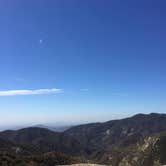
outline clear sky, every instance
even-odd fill
[[[166,1],[162,0],[65,0],[1,0],[0,3],[0,125],[41,124],[50,123],[54,124],[91,122],[126,117],[138,113],[161,112],[166,113],[166,5]]]

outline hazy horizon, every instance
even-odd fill
[[[148,115],[154,113],[156,114],[156,113],[157,112],[142,113],[138,112],[140,113],[135,114],[120,116],[119,117],[117,116],[113,117],[113,115],[111,118],[107,117],[106,119],[101,120],[101,118],[99,118],[95,120],[87,120],[88,118],[85,120],[80,120],[78,117],[77,121],[72,121],[64,122],[66,121],[61,122],[56,121],[52,122],[48,121],[50,122],[44,122],[38,123],[35,121],[36,122],[22,123],[13,123],[15,124],[6,123],[6,125],[0,125],[0,131],[9,130],[16,130],[25,128],[34,127],[41,127],[42,129],[42,125],[45,128],[49,127],[47,128],[52,127],[52,128],[61,127],[71,127],[81,125],[93,123],[102,123],[113,120],[119,120],[127,118],[130,118],[139,114]],[[160,113],[158,112],[157,114],[164,114],[166,113]]]
[[[100,122],[127,117],[140,113],[149,113],[153,112],[166,113],[166,79],[165,75],[166,71],[166,49],[165,45],[166,41],[166,12],[165,8],[166,2],[162,1],[153,1],[147,0],[133,1],[129,0],[121,2],[116,0],[111,1],[89,0],[91,1],[73,0],[68,1],[60,0],[51,1],[45,0],[30,0],[26,1],[22,0],[0,0],[0,16],[1,20],[0,37],[0,113],[1,117],[0,122],[0,129],[6,126],[18,126],[42,124],[58,124],[62,125],[87,123],[92,122]]]

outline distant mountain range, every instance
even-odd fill
[[[72,127],[73,126],[52,126],[39,124],[39,125],[32,126],[35,127],[48,129],[52,131],[59,132],[63,132],[68,129]]]
[[[59,132],[63,132],[68,129],[74,126],[72,125],[50,125],[36,124],[38,125],[34,125],[28,126],[29,125],[19,126],[13,126],[15,127],[11,126],[6,127],[8,126],[4,127],[6,128],[0,126],[0,131],[11,130],[19,130],[24,128],[35,127],[48,129],[52,131]]]
[[[36,160],[32,158],[37,155],[41,157],[45,154],[51,153],[51,157],[54,152],[62,154],[68,159],[68,156],[72,156],[71,163],[67,160],[63,160],[66,164],[78,162],[92,162],[109,165],[116,166],[153,166],[162,165],[166,164],[166,114],[160,114],[152,113],[147,115],[145,114],[138,114],[132,117],[119,120],[112,120],[107,122],[101,123],[94,123],[76,126],[69,128],[62,132],[57,132],[49,130],[44,126],[33,127],[21,129],[16,131],[9,130],[0,132],[0,152],[5,152],[10,153],[17,156],[22,156],[23,160],[27,160],[31,155],[31,158],[27,161],[34,162],[38,166]],[[52,157],[50,160],[52,161]]]

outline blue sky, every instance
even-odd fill
[[[13,125],[42,123],[61,124],[80,123],[98,121],[103,121],[116,118],[123,118],[138,113],[161,112],[166,113],[166,51],[166,9],[166,2],[162,0],[142,0],[138,1],[128,0],[125,1],[121,0],[55,0],[0,0],[0,67],[0,114],[1,116],[0,125]]]

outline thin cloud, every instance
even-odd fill
[[[120,93],[116,92],[118,93],[112,93],[112,95],[117,96],[123,96],[121,97],[125,96],[124,97],[129,95],[126,93]]]
[[[25,81],[25,79],[20,77],[18,78],[15,79],[15,80],[20,82]]]
[[[61,89],[51,88],[53,89],[41,89],[27,90],[12,90],[0,91],[0,96],[9,96],[24,95],[35,95],[48,94],[52,94],[63,93],[63,90]]]
[[[85,89],[80,89],[80,91],[84,91],[85,92],[89,91],[89,89],[83,88]]]

